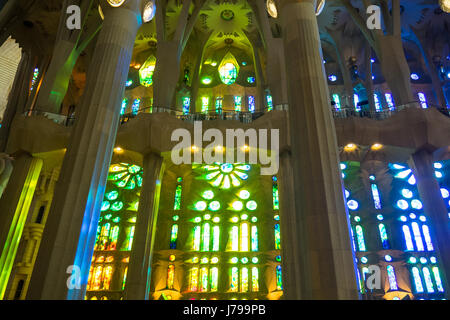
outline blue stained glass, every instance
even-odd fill
[[[427,248],[428,251],[433,251],[434,249],[430,235],[429,231],[429,227],[426,225],[424,225],[423,224],[422,229],[424,235],[425,241]]]
[[[422,268],[422,269],[424,276],[426,286],[428,293],[432,293],[436,292],[434,290],[432,281],[429,269],[426,267]]]
[[[424,290],[420,273],[417,267],[413,267],[412,270],[413,277],[416,291],[418,293],[423,293]]]
[[[381,203],[380,196],[377,185],[375,184],[371,184],[371,187],[374,204],[375,209],[380,210],[381,208]]]
[[[387,268],[388,278],[391,291],[392,290],[398,290],[398,288],[395,273],[394,268],[390,265],[388,265]]]
[[[415,222],[414,222],[411,224],[417,248],[418,251],[424,251],[424,247],[418,224]]]
[[[409,227],[406,225],[405,224],[402,228],[404,237],[406,244],[407,251],[413,251],[414,249],[413,242],[412,244],[412,239]]]
[[[359,225],[358,224],[355,228],[356,232],[358,245],[359,249],[359,251],[366,251],[366,248],[364,239],[363,230],[361,226]]]
[[[387,235],[386,229],[384,225],[385,224],[379,224],[379,229],[381,241],[382,241],[382,245],[383,249],[389,249],[390,247]]]

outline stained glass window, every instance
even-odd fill
[[[35,68],[33,72],[33,78],[32,76],[30,91],[34,91],[32,90],[34,89],[36,84],[39,77],[40,72],[38,68]]]
[[[174,284],[175,270],[175,266],[173,264],[169,264],[168,268],[167,283],[167,288],[169,289],[173,289]]]
[[[170,245],[170,249],[176,249],[177,245],[178,233],[178,226],[177,224],[173,224],[171,230]]]
[[[180,210],[181,206],[181,205],[182,187],[180,183],[182,182],[182,178],[180,176],[177,180],[178,184],[177,184],[175,192],[174,205],[174,210]]]
[[[274,236],[275,242],[275,249],[280,251],[281,247],[280,224],[276,223],[278,224],[275,224],[275,238]]]
[[[227,85],[229,85],[233,84],[236,80],[239,70],[239,65],[236,60],[234,56],[230,53],[227,53],[219,66],[219,72],[220,78],[223,83]]]
[[[183,100],[183,114],[189,114],[190,108],[190,97],[184,97]]]
[[[254,113],[255,111],[255,100],[254,96],[248,96],[248,106],[249,112]]]
[[[223,98],[221,97],[217,97],[215,101],[215,105],[216,111],[217,114],[221,114],[222,112]]]
[[[125,97],[122,101],[121,109],[120,114],[121,115],[123,115],[125,113],[128,103],[128,99],[126,98]]]
[[[281,265],[278,265],[276,268],[276,286],[277,290],[283,290],[282,281],[282,270]]]
[[[234,101],[235,111],[238,112],[242,111],[242,97],[240,96],[234,96]]]
[[[140,107],[141,99],[137,98],[139,99],[135,99],[132,106],[132,113],[133,115],[137,115],[138,112]]]
[[[398,290],[397,282],[394,268],[390,265],[389,265],[385,268],[387,268],[388,278],[389,283],[391,291],[392,290]]]
[[[395,105],[393,99],[392,94],[388,93],[385,93],[386,102],[387,102],[390,112],[391,111],[395,110]]]
[[[417,293],[422,293],[424,290],[421,277],[419,271],[420,270],[416,267],[413,267],[412,270],[412,274],[414,279],[415,289]]]
[[[154,56],[150,56],[146,61],[141,67],[139,70],[140,84],[146,87],[150,87],[153,83],[153,76],[155,69],[156,63],[156,59]]]
[[[202,104],[202,108],[201,112],[203,113],[207,113],[209,109],[209,97],[203,97],[201,98]]]
[[[271,95],[267,95],[266,97],[267,101],[267,107],[268,111],[274,110],[273,109],[273,104],[272,97]]]
[[[419,100],[422,107],[423,108],[428,108],[427,100],[425,94],[420,92],[421,93],[418,93]]]
[[[360,225],[357,225],[355,228],[356,232],[357,240],[359,251],[366,251],[366,247],[364,238],[363,229]]]
[[[278,186],[277,177],[273,175],[272,180],[273,181],[272,188],[273,208],[275,210],[279,210],[279,201],[278,190]]]
[[[382,244],[383,249],[390,249],[390,247],[387,234],[386,229],[384,224],[379,224],[378,226],[379,228],[380,236]]]
[[[340,98],[338,94],[334,94],[333,93],[332,98],[334,102],[335,110],[338,111],[341,109],[341,105]]]

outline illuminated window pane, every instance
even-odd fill
[[[128,99],[126,98],[125,97],[122,101],[121,109],[120,113],[122,116],[125,112],[128,104]]]
[[[376,111],[378,112],[382,110],[382,107],[380,101],[378,97],[378,94],[374,93],[374,99]]]
[[[196,292],[198,289],[198,274],[199,270],[198,267],[193,267],[191,270],[190,274],[190,278],[189,289],[191,292]]]
[[[202,245],[202,251],[209,251],[210,239],[210,225],[209,223],[205,223],[203,226],[203,230]]]
[[[249,281],[248,268],[244,267],[241,270],[241,292],[248,292],[249,288]]]
[[[378,188],[376,184],[371,184],[371,188],[374,205],[375,209],[379,210],[380,208],[381,210],[381,203],[380,196]]]
[[[361,111],[361,106],[358,105],[360,101],[359,98],[360,97],[356,94],[354,94],[354,98],[355,110],[357,111]]]
[[[174,210],[180,210],[181,206],[181,199],[182,191],[182,187],[179,183],[179,185],[177,185],[175,193],[174,206]]]
[[[195,226],[193,230],[193,251],[199,251],[200,249],[201,231],[201,227],[199,226]]]
[[[120,228],[118,227],[120,226],[114,226],[110,234],[110,244],[108,248],[108,250],[116,250],[119,233]]]
[[[259,291],[259,276],[258,269],[257,267],[253,267],[252,270],[252,291],[255,292]]]
[[[241,96],[234,96],[234,101],[235,111],[238,112],[242,111],[242,101]]]
[[[174,281],[175,270],[175,266],[172,264],[170,264],[168,268],[167,283],[167,288],[169,289],[173,289]]]
[[[128,268],[128,266],[126,266],[124,272],[122,283],[122,290],[126,289],[125,288],[127,276]]]
[[[231,251],[238,251],[239,249],[239,230],[237,226],[233,226],[230,231],[231,247]]]
[[[190,98],[188,97],[184,97],[183,100],[183,114],[188,114],[190,109]]]
[[[278,250],[281,248],[281,237],[280,224],[275,224],[274,230],[275,230],[274,238],[275,240],[275,249]]]
[[[258,251],[258,233],[257,226],[252,226],[251,231],[251,250],[254,251]]]
[[[428,108],[427,101],[425,94],[420,92],[421,93],[418,93],[419,100],[422,107],[423,108]]]
[[[126,246],[126,251],[131,251],[133,243],[133,241],[135,230],[135,226],[131,226],[133,227],[130,227],[127,235]]]
[[[381,241],[382,241],[382,245],[383,249],[390,249],[390,247],[387,235],[386,229],[384,225],[385,224],[379,224],[379,229]]]
[[[240,251],[246,252],[249,251],[249,231],[248,224],[246,223],[242,223],[241,226],[240,245]]]
[[[170,249],[176,249],[176,245],[178,236],[178,225],[176,224],[175,223],[172,227],[171,232],[170,245]]]
[[[359,251],[366,251],[366,248],[364,238],[363,230],[361,226],[359,225],[358,224],[355,228],[357,237],[357,244],[358,242]]]
[[[413,267],[412,270],[413,277],[416,291],[418,293],[422,293],[424,290],[420,273],[417,267]]]
[[[248,106],[249,112],[254,113],[255,111],[255,100],[254,96],[248,96]]]
[[[110,288],[113,272],[113,268],[112,266],[108,266],[104,269],[103,280],[103,290],[110,290]]]
[[[395,272],[393,267],[390,265],[388,265],[387,268],[388,278],[391,291],[392,290],[398,290],[398,289]]]
[[[203,97],[201,98],[202,104],[202,111],[200,112],[204,113],[207,113],[209,108],[209,97]]]
[[[335,105],[335,110],[338,111],[342,108],[341,107],[340,98],[338,94],[333,94],[332,97],[333,101],[335,102],[334,107]]]
[[[424,277],[427,290],[428,293],[432,293],[436,290],[434,290],[432,281],[429,269],[426,267],[425,267],[422,269]]]
[[[274,110],[273,109],[273,104],[272,97],[271,95],[267,95],[266,97],[267,101],[268,111]]]
[[[213,229],[213,238],[212,251],[219,251],[220,239],[220,227],[218,226],[214,226]]]
[[[231,276],[230,274],[231,279],[230,284],[230,291],[233,292],[237,292],[239,287],[239,282],[238,284],[239,276],[239,272],[237,267],[233,267],[232,269],[231,267]]]
[[[410,231],[409,227],[405,225],[403,225],[402,229],[404,237],[406,243],[406,247],[407,251],[413,251],[414,249],[414,248]]]
[[[283,290],[282,281],[282,269],[280,265],[279,264],[276,268],[276,282],[277,290]]]
[[[279,199],[278,188],[277,177],[275,176],[272,177],[273,182],[272,187],[273,207],[274,210],[279,210]]]
[[[202,267],[200,271],[200,292],[204,292],[208,291],[208,270],[206,267]]]
[[[216,292],[218,289],[218,268],[216,267],[212,267],[210,271],[210,291],[212,292]]]
[[[393,111],[395,109],[395,105],[393,99],[392,94],[388,93],[385,93],[385,97],[389,108],[389,110]]]
[[[135,99],[132,106],[132,113],[133,115],[137,115],[138,111],[140,107],[141,99],[137,98],[139,99]]]
[[[424,247],[418,224],[415,222],[414,222],[411,224],[413,232],[416,245],[418,251],[424,251]]]
[[[222,112],[223,98],[221,97],[217,97],[215,101],[215,103],[216,113],[221,114]]]
[[[439,269],[438,267],[433,267],[432,269],[435,280],[435,282],[439,292],[444,292],[444,287],[443,289],[442,281],[440,276]]]
[[[429,231],[429,227],[427,225],[423,225],[422,228],[423,233],[425,240],[425,241],[427,248],[428,251],[433,251],[434,249],[430,235]]]

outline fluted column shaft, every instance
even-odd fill
[[[84,299],[100,212],[108,171],[116,136],[122,99],[137,31],[142,21],[140,11],[141,0],[128,0],[121,7],[113,8],[103,2],[104,20],[87,76],[86,87],[80,105],[80,116],[77,120],[61,170],[60,178],[56,186],[56,191],[44,232],[42,241],[33,273],[28,298],[35,299]],[[81,287],[68,290],[67,280],[70,275],[65,272],[70,265],[78,267],[81,272]]]
[[[17,157],[13,164],[14,168],[9,182],[0,200],[0,263],[0,300],[2,299],[5,292],[24,228],[30,206],[32,201],[43,163],[42,159],[35,158],[28,154],[23,153]]]
[[[442,197],[439,184],[435,177],[434,163],[432,154],[426,150],[420,150],[412,155],[412,160],[413,164],[412,168],[416,178],[418,190],[423,203],[423,207],[436,238],[434,243],[436,248],[437,254],[441,264],[441,276],[445,290],[447,300],[449,297],[449,285],[448,281],[450,276],[450,251],[449,247],[450,239],[450,223],[446,206]]]
[[[125,299],[134,300],[148,300],[149,296],[151,275],[151,265],[153,253],[153,249],[156,231],[156,226],[162,177],[164,172],[163,158],[158,155],[152,153],[144,156],[143,174],[144,172],[143,186],[140,195],[139,205],[136,223],[136,227],[128,270],[125,291]]]
[[[301,287],[301,297],[292,296],[293,299],[357,299],[356,267],[350,239],[350,225],[344,201],[343,186],[338,167],[339,162],[336,135],[330,107],[329,93],[322,61],[319,33],[315,12],[315,0],[285,0],[280,3],[284,47],[288,84],[289,117],[290,125],[293,131],[291,135],[293,178],[294,189],[296,193],[295,208],[296,230],[291,230],[302,253],[295,258],[300,271]]]

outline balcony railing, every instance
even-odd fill
[[[24,115],[29,117],[34,116],[42,116],[58,124],[66,126],[71,126],[73,125],[75,121],[75,117],[74,116],[70,116],[59,114],[52,113],[44,111],[38,110],[29,110],[24,113]]]

